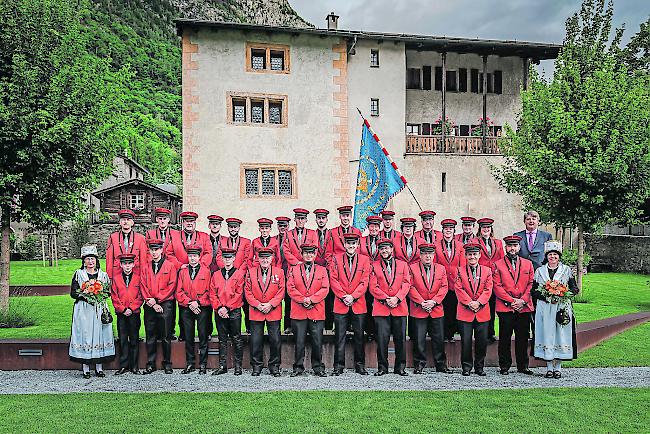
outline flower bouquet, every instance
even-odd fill
[[[555,280],[549,280],[540,288],[543,296],[553,304],[561,303],[565,306],[557,310],[556,320],[559,324],[564,326],[569,324],[571,320],[571,317],[567,307],[569,299],[574,295],[568,288],[567,286]]]
[[[101,320],[103,324],[110,324],[113,319],[108,308],[106,301],[110,296],[110,283],[91,279],[83,283],[77,291],[81,298],[87,302],[101,309]]]

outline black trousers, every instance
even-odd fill
[[[370,337],[374,337],[376,332],[374,317],[372,316],[373,308],[374,298],[370,292],[371,291],[366,291],[364,296],[366,300],[367,312],[365,322],[365,330],[366,334]]]
[[[345,347],[348,324],[351,324],[354,335],[353,339],[354,351],[354,362],[355,368],[365,367],[365,348],[363,334],[365,320],[366,314],[356,314],[351,310],[345,314],[334,314],[335,334],[336,345],[334,359],[334,369],[345,369]]]
[[[243,315],[245,327],[245,329],[249,334],[250,332],[250,324],[249,311],[250,307],[245,297],[243,299],[243,305],[242,307],[243,311]],[[240,327],[241,329],[241,324]]]
[[[232,339],[234,351],[234,364],[237,368],[242,366],[243,352],[243,343],[241,335],[241,322],[242,320],[240,307],[229,311],[228,310],[229,318],[221,318],[215,310],[214,314],[219,340],[219,360],[220,366],[227,367],[227,358],[228,338]]]
[[[457,306],[457,298],[455,293],[453,290],[449,290],[443,300],[444,318],[444,338],[450,340],[458,331],[458,326],[456,318]]]
[[[290,317],[291,311],[291,298],[288,293],[288,292],[285,293],[284,302],[284,329],[291,329],[291,327],[292,321]]]
[[[495,322],[496,314],[495,316],[496,297],[494,293],[493,292],[489,300],[490,314],[491,316],[489,322],[488,337],[495,336],[495,325],[494,327]]]
[[[147,360],[147,366],[155,367],[156,363],[157,349],[157,341],[160,340],[162,344],[163,358],[163,367],[171,366],[171,342],[170,337],[174,330],[176,306],[173,300],[163,302],[159,303],[163,309],[163,313],[156,313],[150,306],[144,305],[144,318],[146,338]]]
[[[499,365],[501,369],[508,369],[512,366],[511,345],[511,339],[514,330],[515,340],[515,350],[517,369],[522,370],[527,369],[529,360],[528,355],[528,347],[530,323],[531,314],[527,312],[525,313],[513,312],[499,312],[499,340],[498,349]]]
[[[199,343],[199,365],[206,365],[208,357],[208,338],[209,324],[212,320],[212,310],[210,306],[200,306],[201,311],[198,315],[193,313],[188,307],[179,307],[180,319],[183,324],[184,337],[185,343],[186,363],[191,366],[195,366],[195,326],[198,331]]]
[[[139,344],[139,332],[141,324],[140,313],[132,313],[129,317],[119,313],[117,315],[117,327],[120,350],[120,359],[119,357],[120,368],[138,369]]]
[[[469,372],[474,367],[475,372],[483,370],[487,349],[488,332],[489,322],[479,322],[475,320],[473,322],[459,321],[458,322],[461,339],[461,358],[462,368],[464,372]],[[475,341],[474,346],[474,355],[472,352],[472,335]]]
[[[293,333],[295,337],[295,348],[293,369],[295,373],[304,371],[305,345],[308,332],[311,340],[311,361],[312,369],[316,372],[323,371],[324,367],[322,360],[322,344],[323,338],[324,320],[300,320],[292,319],[292,325]]]
[[[406,364],[406,332],[407,316],[375,316],[376,335],[377,345],[377,362],[379,370],[388,371],[388,347],[390,337],[392,333],[395,351],[395,362],[394,371],[398,372],[404,369]]]
[[[447,365],[443,336],[444,332],[444,317],[436,318],[427,317],[421,318],[410,317],[409,320],[413,323],[413,327],[415,336],[413,347],[413,352],[414,366],[424,368],[427,362],[426,355],[426,338],[427,332],[431,339],[431,344],[434,362],[437,370],[445,369]]]
[[[263,353],[264,331],[264,325],[266,324],[268,331],[270,355],[268,361],[268,366],[271,373],[278,371],[281,363],[281,340],[280,321],[257,321],[251,320],[250,353],[250,360],[251,366],[254,371],[258,371],[262,369],[263,365]]]
[[[333,310],[334,308],[334,302],[335,296],[331,290],[327,295],[325,299],[325,317],[324,330],[333,330],[335,322],[334,317],[335,315]]]
[[[177,313],[177,307],[176,302],[175,300],[171,300],[172,306],[172,323],[173,325],[168,331],[170,339],[171,341],[171,337],[175,334],[175,326],[177,322],[177,315],[178,317],[179,335],[180,337],[184,336],[183,331],[183,327],[182,322],[180,318],[180,314]]]

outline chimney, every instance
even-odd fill
[[[332,12],[326,17],[327,23],[327,29],[330,30],[337,30],[338,26],[338,20],[339,16],[334,14],[334,12]]]

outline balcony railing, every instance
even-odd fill
[[[446,136],[443,143],[443,136],[436,136],[406,135],[406,154],[452,154],[475,155],[501,155],[497,140],[505,140],[500,137],[486,137],[485,146],[481,137],[467,136]]]

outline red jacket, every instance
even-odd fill
[[[496,262],[493,271],[493,290],[496,296],[496,312],[515,312],[510,304],[515,297],[524,300],[526,304],[519,312],[532,312],[534,309],[531,294],[532,285],[534,276],[534,269],[531,261],[524,258],[517,257],[516,266],[513,270],[511,261],[506,257]]]
[[[412,252],[409,258],[407,254],[406,243],[406,239],[401,233],[394,242],[394,255],[396,259],[406,262],[408,266],[409,265],[420,261],[419,248],[418,249],[419,244],[423,244],[421,240],[414,236],[412,238]]]
[[[246,271],[238,269],[226,280],[221,270],[216,271],[212,275],[210,283],[210,299],[212,307],[215,311],[221,307],[225,307],[229,310],[237,309],[243,306],[243,293],[246,275]]]
[[[448,281],[448,286],[450,291],[454,291],[455,281],[458,275],[457,271],[458,267],[464,267],[466,263],[466,259],[462,242],[456,240],[452,240],[452,245],[451,253],[448,254],[446,248],[446,244],[443,237],[439,239],[436,245],[436,257],[435,262],[444,266],[445,267]]]
[[[351,307],[354,314],[367,313],[365,294],[368,288],[371,270],[370,260],[366,257],[359,254],[355,255],[353,259],[352,269],[350,269],[347,254],[343,253],[333,257],[329,265],[329,272],[331,288],[335,296],[333,311],[338,314],[347,314],[351,308],[342,301],[343,296],[352,295],[355,300]]]
[[[478,264],[488,266],[491,270],[496,262],[500,260],[504,257],[504,250],[502,241],[499,239],[491,238],[492,242],[492,250],[489,256],[487,252],[487,248],[483,237],[477,237],[478,242],[481,247],[481,256]]]
[[[232,238],[228,236],[221,236],[220,241],[220,249],[229,248],[234,249],[237,251],[234,262],[234,267],[245,270],[248,268],[252,252],[252,247],[251,240],[247,238],[239,236],[235,243],[232,242]]]
[[[345,253],[344,240],[344,234],[342,226],[340,225],[331,230],[331,235],[328,248],[329,256],[330,258],[335,255]],[[349,228],[349,232],[357,234],[361,237],[361,231],[355,227],[351,226]]]
[[[379,235],[380,239],[382,238],[386,238],[391,240],[396,243],[396,239],[400,236],[401,236],[401,232],[393,228],[387,236],[386,231],[382,230],[380,231]]]
[[[291,319],[300,320],[308,319],[313,320],[325,320],[325,305],[324,300],[328,293],[330,288],[329,280],[326,268],[314,263],[308,280],[306,276],[304,264],[291,266],[287,283],[287,292],[291,299],[291,310],[290,315]],[[303,302],[308,296],[312,303],[312,307],[308,309],[303,306]]]
[[[259,264],[257,253],[258,253],[259,249],[264,248],[263,243],[262,245],[261,237],[257,237],[251,241],[251,253],[249,259],[248,268],[257,267]],[[273,249],[274,255],[272,265],[280,267],[282,262],[280,252],[280,247],[278,241],[276,237],[269,237],[270,239],[267,248]]]
[[[443,236],[442,232],[438,230],[432,229],[431,231],[433,234],[433,238],[431,241],[431,243],[437,244],[438,240],[439,240],[444,237]],[[413,236],[417,237],[419,242],[422,243],[426,243],[425,237],[423,228],[420,230],[415,232]]]
[[[220,242],[223,237],[220,234],[218,239],[214,240],[211,234],[208,234],[208,237],[212,246],[212,259],[210,267],[211,272],[213,273],[218,270],[224,267],[220,245]],[[214,250],[215,248],[215,242],[216,240],[216,255]]]
[[[277,267],[271,266],[269,269],[266,283],[263,283],[261,267],[249,268],[247,272],[244,290],[246,299],[249,304],[249,317],[251,321],[280,321],[282,317],[282,310],[281,306],[285,295],[285,276],[283,270]],[[269,303],[274,307],[269,313],[265,314],[256,308],[262,303]]]
[[[463,240],[463,234],[462,232],[460,233],[455,235],[454,238],[462,244],[464,245]],[[475,235],[472,234],[470,238],[470,240],[475,238]]]
[[[458,268],[459,277],[455,283],[455,291],[458,301],[456,318],[460,321],[471,322],[475,319],[479,322],[485,322],[490,320],[490,316],[489,300],[493,289],[492,274],[490,268],[486,266],[478,265],[479,277],[478,288],[473,281],[469,265]],[[478,301],[482,306],[476,314],[467,305],[472,301]]]
[[[280,260],[280,266],[284,269],[282,270],[287,270],[289,266],[284,253],[284,243],[280,241],[280,236],[279,234],[273,237],[278,243],[278,247]]]
[[[373,271],[370,277],[369,291],[374,297],[372,316],[408,316],[408,307],[405,299],[410,289],[411,279],[410,272],[406,263],[399,260],[392,259],[392,270],[390,282],[385,271],[385,263],[382,258],[372,264]],[[394,309],[385,304],[385,298],[396,296],[401,301]]]
[[[371,262],[377,261],[379,257],[379,249],[377,243],[381,237],[378,235],[375,241],[376,249],[374,255],[372,255],[371,248],[371,240],[369,235],[361,238],[360,242],[359,253],[360,255],[368,257]]]
[[[179,231],[169,228],[167,229],[165,238],[163,241],[163,251],[165,251],[172,238],[179,236]],[[162,240],[161,231],[157,228],[153,229],[147,231],[145,237],[146,240],[154,239],[158,239]]]
[[[177,271],[174,265],[169,261],[163,258],[162,263],[157,274],[153,274],[152,263],[150,262],[142,268],[141,279],[141,290],[144,301],[151,298],[155,299],[157,304],[167,301],[175,299],[175,294],[177,283]]]
[[[435,263],[431,265],[430,276],[430,281],[427,283],[425,266],[420,263],[410,265],[411,279],[411,283],[409,293],[409,298],[410,316],[417,318],[438,318],[443,316],[444,312],[442,302],[448,291],[448,280],[444,266]],[[426,312],[421,306],[421,302],[432,299],[437,303],[430,312]]]
[[[179,236],[172,238],[165,251],[167,259],[174,264],[177,269],[180,269],[182,265],[189,263],[185,247],[187,244],[199,244],[202,248],[202,252],[200,256],[200,264],[207,269],[209,268],[212,261],[212,247],[208,234],[200,231],[195,231],[190,243],[187,243],[187,237],[185,231],[179,231]]]
[[[144,236],[132,230],[129,234],[129,245],[128,249],[124,249],[123,237],[121,231],[114,232],[109,236],[106,253],[106,271],[111,281],[115,275],[122,272],[120,265],[119,255],[123,253],[132,253],[136,255],[134,262],[133,274],[140,274],[140,264],[147,263],[148,250]]]
[[[200,306],[211,306],[210,293],[210,285],[211,275],[208,267],[201,264],[198,272],[194,279],[190,279],[189,266],[184,266],[179,270],[177,285],[176,296],[179,306],[188,307],[189,303],[197,300]]]
[[[111,299],[116,313],[123,313],[126,309],[130,309],[136,314],[140,312],[140,308],[143,303],[143,298],[141,292],[141,283],[140,276],[132,272],[131,280],[127,288],[122,274],[121,272],[115,275],[111,282]]]
[[[317,250],[317,256],[315,260],[315,263],[322,266],[327,267],[331,259],[331,252],[332,234],[332,230],[328,229],[325,229],[324,241],[321,247],[320,241],[320,237],[319,230],[315,230],[316,237],[318,249]]]
[[[303,228],[302,242],[299,244],[296,230],[295,228],[286,232],[283,244],[283,249],[288,265],[292,266],[303,263],[300,247],[302,243],[310,243],[318,245],[318,236],[314,230]]]

